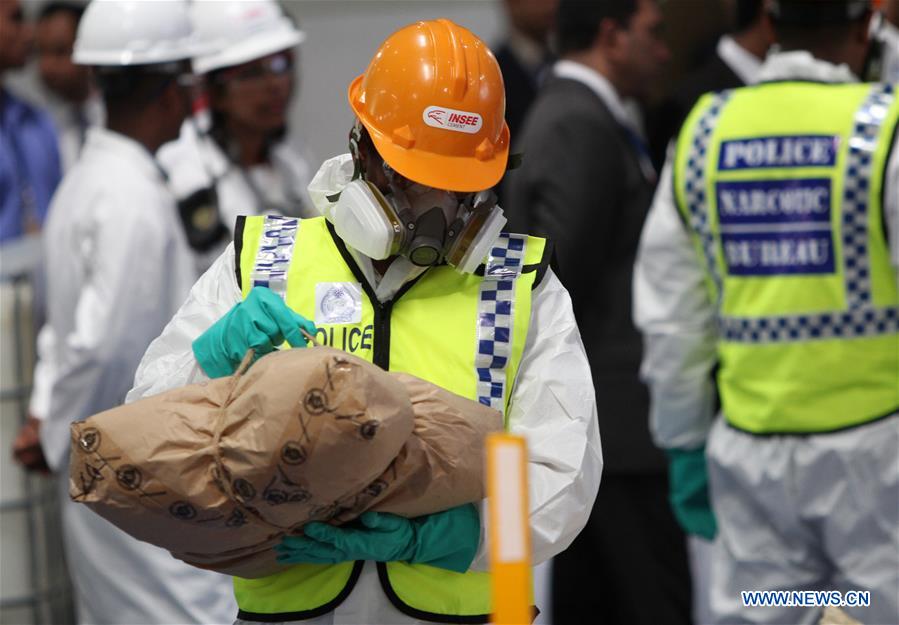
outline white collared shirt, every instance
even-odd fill
[[[859,78],[854,74],[846,64],[836,65],[823,60],[817,59],[810,53],[806,51],[790,51],[788,52],[775,52],[771,54],[760,68],[758,75],[758,82],[794,80],[799,80],[829,83],[847,83],[858,82]]]
[[[635,124],[624,103],[615,88],[607,78],[595,70],[583,64],[570,60],[559,60],[554,66],[553,71],[556,76],[573,80],[580,82],[590,88],[603,102],[617,121],[639,135],[640,131],[639,125]]]
[[[745,84],[753,84],[758,81],[758,75],[763,61],[738,44],[734,38],[729,35],[725,35],[719,39],[716,50],[717,54],[724,62],[740,79]]]
[[[642,171],[645,177],[654,184],[657,178],[657,174],[649,156],[640,108],[634,100],[623,100],[611,82],[599,72],[581,63],[570,60],[561,60],[556,62],[553,69],[555,75],[559,77],[574,80],[583,84],[592,90],[609,110],[615,120],[623,127],[631,132],[636,140],[640,145],[637,156]]]

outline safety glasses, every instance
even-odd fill
[[[292,75],[294,63],[292,52],[281,52],[255,61],[221,71],[216,78],[216,82],[223,84],[231,84],[250,89],[264,85],[269,77],[284,77]]]

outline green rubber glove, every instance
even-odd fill
[[[214,379],[233,374],[243,359],[248,349],[253,348],[258,357],[273,351],[285,341],[293,347],[306,346],[306,340],[299,328],[313,335],[317,332],[314,324],[289,308],[277,294],[265,287],[254,287],[245,300],[239,303],[195,340],[192,345],[195,358],[207,375]]]
[[[387,513],[365,512],[359,518],[360,525],[335,527],[325,523],[313,522],[304,527],[305,536],[287,536],[274,548],[278,554],[277,561],[283,564],[312,563],[320,564],[359,560],[369,560],[381,562],[400,561],[429,565],[461,573],[467,571],[477,552],[480,538],[480,519],[475,505],[467,504],[445,511],[410,519]]]
[[[700,536],[708,540],[713,540],[717,530],[715,518],[709,500],[708,477],[704,446],[694,450],[682,450],[672,449],[666,450],[669,460],[669,502],[679,523],[686,533]]]

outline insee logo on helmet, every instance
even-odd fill
[[[482,118],[479,114],[436,106],[429,106],[423,112],[423,121],[428,125],[432,127],[470,134],[477,133],[481,128],[483,123]]]

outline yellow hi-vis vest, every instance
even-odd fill
[[[406,285],[388,302],[379,302],[347,248],[323,218],[301,220],[261,215],[239,219],[235,235],[237,279],[245,298],[253,286],[266,286],[281,294],[290,308],[316,323],[319,342],[344,350],[389,370],[414,374],[455,393],[506,412],[529,327],[532,289],[538,285],[548,267],[549,247],[542,238],[503,234],[476,275],[462,275],[448,266],[434,266]],[[253,621],[287,621],[311,618],[330,612],[348,596],[361,573],[362,561],[331,565],[302,564],[285,567],[285,571],[262,579],[233,579],[241,619]],[[379,579],[388,598],[399,610],[418,619],[454,623],[487,623],[491,609],[488,573],[458,573],[425,565],[392,562],[377,564]]]
[[[677,205],[706,271],[706,283],[718,312],[719,387],[723,414],[732,426],[753,433],[819,433],[851,427],[894,414],[899,408],[899,302],[896,273],[891,266],[882,214],[885,170],[899,119],[899,105],[892,85],[784,82],[763,84],[704,96],[689,115],[678,140],[674,174]]]

